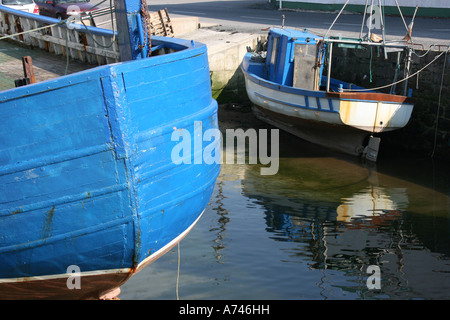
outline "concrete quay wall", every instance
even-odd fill
[[[201,29],[196,31],[194,40],[206,43],[208,47],[208,55],[211,79],[213,97],[218,100],[219,104],[231,101],[236,102],[243,102],[248,100],[245,88],[244,78],[240,66],[244,56],[247,51],[247,47],[254,48],[261,36],[256,34],[231,33],[226,31],[217,31],[206,29]]]

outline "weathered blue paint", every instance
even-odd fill
[[[270,100],[297,108],[319,110],[325,112],[339,113],[339,110],[334,110],[332,100],[327,98],[327,91],[319,90],[309,90],[301,88],[293,87],[294,59],[294,49],[296,44],[306,44],[316,46],[322,38],[309,32],[290,29],[284,29],[272,28],[269,33],[267,57],[264,62],[252,61],[253,53],[249,52],[244,56],[243,65],[243,71],[248,79],[261,86],[284,93],[292,94],[303,97],[305,101],[305,105],[289,103],[258,94],[265,99]],[[330,89],[336,93],[340,87],[347,89],[352,88],[368,92],[375,92],[370,90],[332,78],[330,80]],[[324,46],[324,51],[322,56],[320,73],[320,85],[325,87],[327,83],[327,77],[323,75],[324,55],[326,46]],[[328,99],[327,106],[322,106],[319,98]],[[317,106],[310,107],[309,99],[315,99]],[[340,100],[352,100],[342,98]]]
[[[115,0],[116,22],[117,28],[119,31],[119,49],[121,57],[121,61],[135,60],[147,57],[147,53],[149,48],[149,43],[144,34],[145,27],[141,24],[141,0]],[[145,48],[138,48],[144,44],[145,44]],[[144,0],[145,4],[146,6],[146,0]]]
[[[296,44],[302,44],[317,45],[322,38],[314,34],[312,34],[306,31],[301,31],[289,29],[284,29],[272,28],[269,33],[268,44],[268,48],[272,48],[274,49],[267,52],[267,57],[265,65],[266,70],[268,70],[268,76],[266,79],[272,82],[287,86],[292,86],[293,82],[294,64],[294,48]],[[321,74],[323,70],[323,58],[322,60]]]
[[[33,277],[65,274],[69,265],[77,265],[83,273],[119,270],[127,276],[135,271],[136,267],[179,236],[197,220],[209,202],[221,164],[173,164],[170,151],[179,142],[170,140],[173,130],[187,129],[194,136],[194,121],[201,121],[203,131],[213,128],[218,129],[216,101],[212,99],[206,45],[183,40],[152,37],[153,45],[179,50],[173,53],[100,67],[36,84],[0,92],[0,293],[4,284],[12,285],[21,277]],[[63,285],[60,289],[64,292],[67,288]]]

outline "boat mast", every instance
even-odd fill
[[[380,16],[382,32],[382,38],[384,57],[386,61],[388,58],[386,49],[384,45],[386,44],[385,37],[385,25],[384,18],[385,20],[383,7],[381,1],[382,0],[379,0]]]
[[[385,37],[385,25],[382,1],[378,0],[378,2],[380,13],[380,24],[382,32],[382,37],[379,43],[372,39],[372,23],[374,12],[374,0],[371,0],[369,6],[369,0],[366,0],[363,19],[360,32],[359,40],[336,39],[326,38],[326,37],[340,15],[350,0],[347,0],[331,25],[323,37],[324,41],[327,45],[328,54],[327,69],[327,78],[326,91],[330,92],[331,63],[332,59],[332,47],[333,43],[341,43],[359,45],[377,46],[383,48],[385,60],[387,57],[387,48],[393,49],[394,51],[398,51],[398,49],[407,49],[407,57],[404,77],[405,81],[404,88],[404,95],[408,95],[407,85],[408,81],[407,80],[409,75],[411,62],[411,48],[405,44],[395,43],[387,43]],[[362,35],[365,22],[368,28],[368,32],[364,39]],[[408,30],[410,35],[415,15],[414,13],[413,19]],[[366,23],[366,13],[370,14]],[[400,8],[399,9],[400,13],[403,18]],[[417,6],[416,11],[417,13]]]
[[[145,58],[149,52],[150,36],[147,31],[147,15],[148,9],[146,0],[114,0],[116,15],[116,20],[121,61],[135,60]]]
[[[373,8],[373,0],[371,0],[370,11],[369,17],[368,20],[369,18],[368,33],[368,39],[371,39],[372,29],[372,24]]]
[[[368,3],[368,0],[366,0],[363,16],[362,22],[361,24],[361,28],[360,32],[359,39],[362,39],[362,35],[364,27],[364,23],[366,19],[365,20],[366,16]]]
[[[332,42],[328,42],[328,55],[329,53],[328,60],[327,75],[327,79],[326,92],[330,92],[330,88],[331,70],[331,66],[332,54],[333,44]]]

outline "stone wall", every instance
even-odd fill
[[[223,40],[217,43],[209,41],[208,48],[208,54],[213,96],[219,103],[226,103],[231,102],[240,103],[248,100],[245,87],[244,76],[240,68],[240,65],[247,51],[247,47],[254,48],[260,36],[253,34],[240,34],[236,32],[232,33],[223,31],[223,39],[226,39],[225,44]],[[214,37],[220,38],[221,33],[214,32]]]

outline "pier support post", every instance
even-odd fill
[[[135,60],[147,57],[147,55],[149,40],[144,38],[148,36],[143,27],[141,21],[141,11],[142,5],[148,6],[146,0],[114,0],[116,13],[116,20],[121,61]],[[139,48],[144,44],[146,45],[143,49]]]

